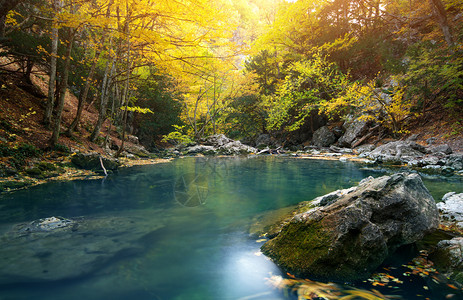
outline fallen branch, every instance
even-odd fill
[[[380,126],[381,125],[376,125],[376,126],[370,129],[369,132],[355,143],[352,146],[352,148],[355,148],[360,145],[366,140],[371,137]]]
[[[103,170],[105,174],[105,176],[108,176],[107,170],[105,169],[102,158],[103,157],[99,156],[100,163]]]

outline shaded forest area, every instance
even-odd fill
[[[0,0],[0,90],[0,156],[33,156],[44,150],[68,151],[91,149],[102,152],[111,147],[119,157],[132,134],[150,151],[166,145],[200,140],[212,134],[223,133],[232,138],[245,140],[252,144],[260,134],[267,133],[280,144],[292,145],[309,144],[312,132],[326,124],[341,131],[343,122],[359,119],[376,124],[375,140],[398,138],[413,133],[423,133],[423,137],[435,136],[460,142],[463,134],[463,29],[463,0],[328,0],[303,0],[295,1],[273,0],[160,1],[142,0]]]

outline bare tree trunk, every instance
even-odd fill
[[[85,103],[87,99],[91,81],[95,72],[98,60],[101,53],[101,51],[98,51],[95,55],[93,64],[87,77],[85,85],[81,92],[79,96],[78,102],[78,106],[75,118],[69,127],[65,135],[72,136],[73,131],[77,128],[78,124],[80,121],[84,106]]]
[[[111,65],[111,73],[113,72],[115,65],[115,61],[113,58],[112,62],[108,61],[105,70],[104,77],[102,85],[101,98],[98,119],[94,129],[89,139],[91,142],[95,142],[96,138],[99,136],[101,128],[106,118],[106,110],[108,99],[108,93],[110,82],[110,63]]]
[[[118,157],[122,152],[124,148],[125,141],[126,135],[127,119],[128,115],[129,95],[130,82],[131,68],[131,49],[130,34],[130,30],[129,26],[130,26],[131,11],[127,7],[128,11],[128,16],[127,18],[125,32],[127,36],[127,71],[125,84],[124,91],[125,106],[123,118],[124,118],[123,123],[123,127],[122,140],[121,145],[117,152],[115,156]]]
[[[69,127],[66,133],[68,136],[72,136],[73,131],[77,128],[80,121],[81,117],[85,102],[86,102],[91,82],[93,78],[99,58],[105,42],[106,34],[108,28],[106,26],[102,33],[102,37],[100,43],[100,45],[95,54],[94,60],[86,80],[86,83],[79,96],[78,106],[76,115],[73,121]],[[107,19],[110,15],[110,10],[114,0],[111,0],[108,5],[106,15]]]
[[[60,86],[60,92],[58,105],[57,112],[53,128],[52,138],[51,136],[50,143],[51,147],[54,147],[57,143],[59,138],[60,132],[60,128],[62,113],[64,106],[65,98],[68,82],[70,67],[71,56],[73,43],[76,31],[76,29],[69,29],[69,41],[66,48],[65,61],[63,69],[63,73]]]
[[[449,47],[452,47],[454,44],[454,42],[450,27],[448,23],[446,10],[441,0],[429,0],[432,8],[433,8],[434,13],[436,16],[440,27],[444,36],[446,42]]]
[[[53,24],[52,29],[52,45],[50,63],[50,71],[48,91],[48,98],[45,113],[43,118],[43,122],[47,127],[50,126],[53,110],[55,98],[56,71],[57,67],[57,59],[58,45],[59,35],[58,31],[57,24]],[[59,0],[53,0],[53,9],[56,15],[59,9]]]

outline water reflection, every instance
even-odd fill
[[[269,277],[281,275],[275,265],[258,253],[261,244],[249,238],[247,231],[254,217],[258,214],[309,200],[337,189],[351,187],[367,176],[380,177],[385,171],[360,169],[358,165],[347,162],[303,160],[272,157],[257,157],[249,159],[233,158],[192,158],[178,159],[171,163],[130,168],[109,176],[103,181],[81,181],[52,183],[1,196],[0,226],[4,232],[10,229],[12,223],[27,222],[56,215],[66,218],[86,218],[124,216],[130,215],[135,219],[150,220],[144,223],[146,228],[163,228],[139,243],[145,248],[139,254],[120,258],[100,268],[97,272],[65,281],[34,284],[26,284],[19,279],[17,285],[2,285],[1,278],[9,274],[0,274],[0,299],[96,299],[285,299],[282,293],[267,284]],[[440,193],[451,191],[462,192],[462,185],[434,179],[424,182]],[[50,251],[58,251],[59,246],[50,246]],[[144,229],[137,226],[136,231]]]

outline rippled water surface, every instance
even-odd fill
[[[258,252],[263,242],[249,236],[249,229],[254,217],[262,213],[305,201],[335,190],[352,186],[367,176],[381,177],[386,171],[367,169],[354,163],[270,157],[251,158],[190,158],[178,159],[170,163],[126,169],[103,180],[78,181],[46,184],[26,190],[0,196],[0,228],[4,234],[16,224],[54,216],[83,220],[108,220],[129,216],[132,226],[118,228],[120,236],[112,238],[115,243],[125,243],[119,239],[130,237],[137,241],[137,251],[124,251],[105,261],[89,272],[79,273],[82,255],[66,248],[65,255],[57,255],[66,245],[38,245],[36,240],[31,247],[47,247],[48,251],[35,252],[25,244],[19,255],[39,255],[43,266],[44,278],[26,278],[8,276],[8,270],[0,270],[0,300],[13,299],[89,299],[287,299],[284,293],[271,286],[267,280],[273,275],[282,275],[276,266]],[[461,178],[444,179],[429,177],[424,181],[437,200],[448,191],[463,192]],[[55,270],[46,267],[57,257],[63,261],[62,266],[70,269],[66,280],[49,281],[51,271],[59,273],[59,262],[54,262]],[[110,250],[80,243],[75,249],[95,256]],[[27,264],[19,264],[14,272],[28,274]],[[13,242],[3,239],[2,248]],[[100,239],[108,239],[108,232],[103,232]],[[0,259],[8,260],[4,250]],[[399,295],[408,293],[406,287]],[[73,234],[80,234],[78,227]]]

